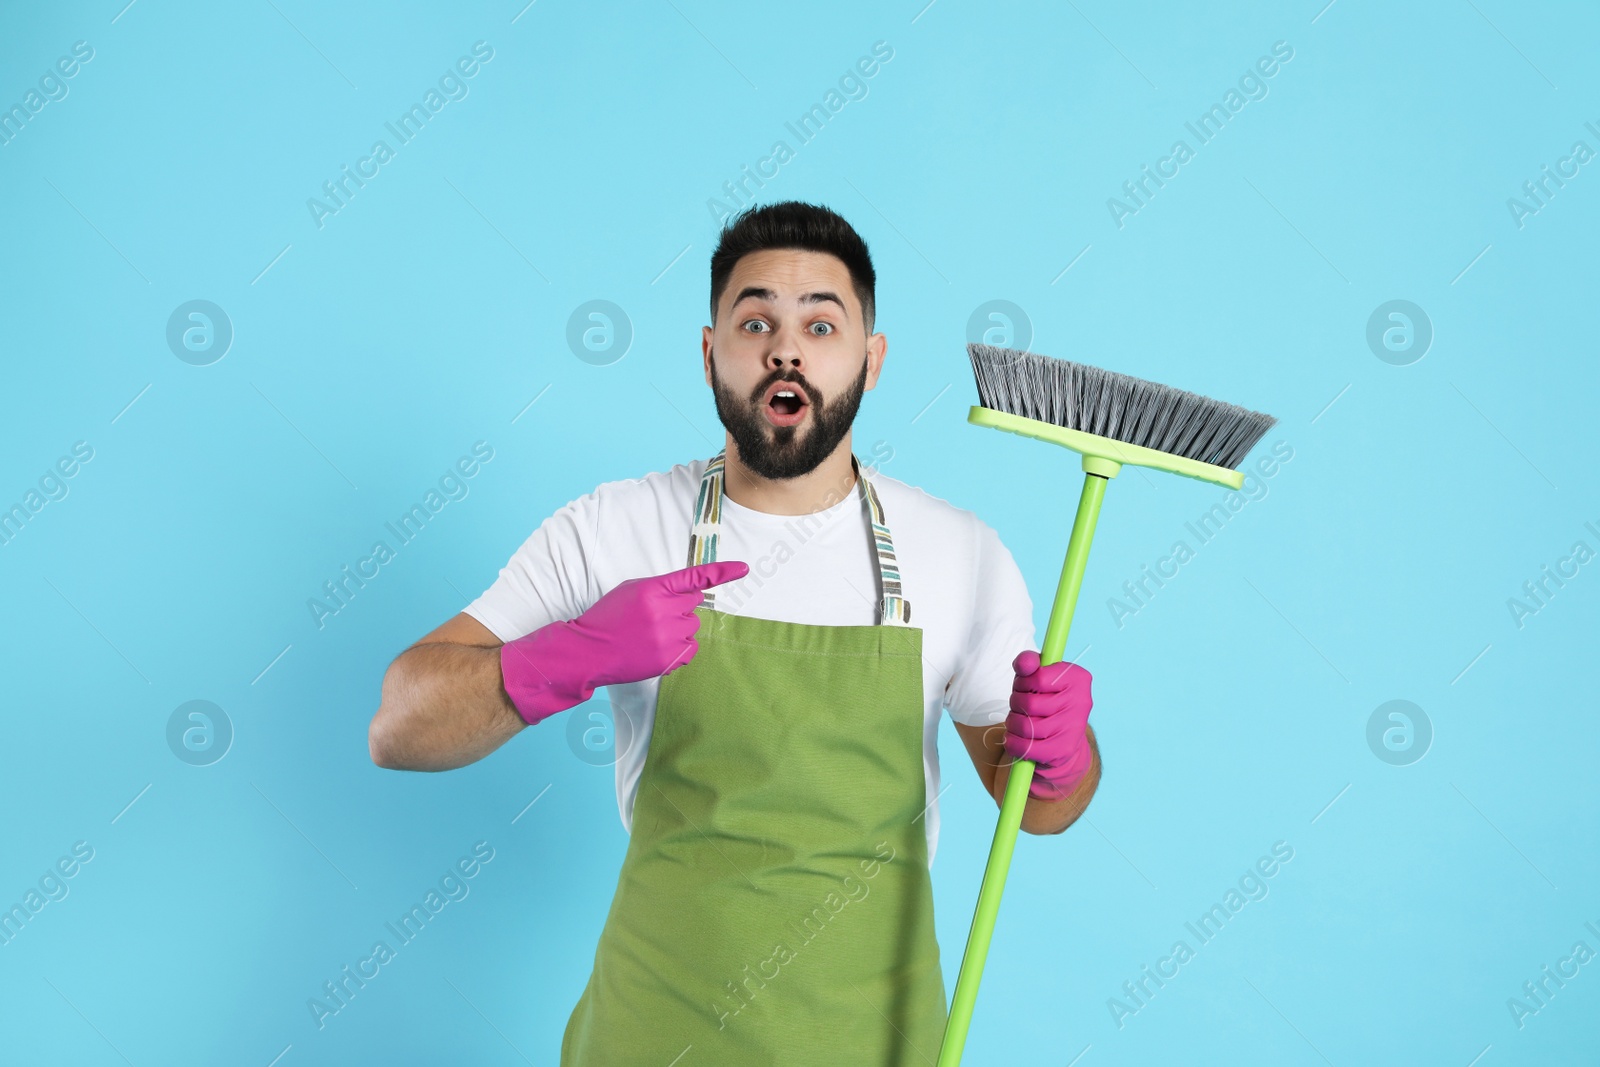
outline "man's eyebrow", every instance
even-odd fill
[[[832,302],[838,305],[848,320],[848,308],[836,293],[829,291],[819,291],[803,294],[798,300],[803,304],[814,304],[824,302]],[[751,298],[773,302],[777,296],[772,290],[757,286],[747,286],[739,292],[731,307],[735,307],[746,298]]]

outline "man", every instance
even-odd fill
[[[729,222],[711,259],[711,325],[702,331],[702,363],[727,440],[716,456],[630,480],[610,482],[560,509],[526,540],[482,597],[393,661],[369,735],[373,760],[383,767],[441,771],[480,759],[526,727],[585,701],[604,684],[618,709],[616,778],[620,813],[631,838],[589,982],[566,1027],[560,1063],[578,1065],[687,1064],[933,1062],[947,1016],[928,876],[938,832],[938,721],[947,707],[986,790],[1000,803],[1013,757],[1037,762],[1021,828],[1035,834],[1062,832],[1085,809],[1099,780],[1088,672],[1072,664],[1039,665],[1029,593],[1008,550],[976,515],[861,465],[852,452],[852,425],[862,394],[878,382],[888,342],[875,331],[875,274],[864,241],[829,209],[788,202],[749,208]]]

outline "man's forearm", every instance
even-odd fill
[[[1020,827],[1023,832],[1040,835],[1061,833],[1077,820],[1086,809],[1099,784],[1101,772],[1101,760],[1091,726],[1085,729],[1092,753],[1092,765],[1068,796],[1054,801],[1041,799],[1030,796],[1026,802]],[[996,773],[995,792],[997,802],[1003,802],[1005,791],[1011,772],[1011,762],[1008,756]]]
[[[507,697],[502,683],[499,648],[436,642],[416,645],[398,656],[384,675],[380,707],[369,728],[369,748],[374,762],[386,768],[436,771],[456,768],[484,758],[528,725]]]

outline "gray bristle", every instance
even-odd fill
[[[1201,395],[1108,370],[1016,349],[973,343],[967,345],[982,406],[1235,470],[1252,448],[1277,422],[1275,417]]]

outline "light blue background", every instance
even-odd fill
[[[1591,962],[1519,1029],[1506,1002],[1600,925],[1594,657],[1600,564],[1589,563],[1519,629],[1506,602],[1600,525],[1592,446],[1600,164],[1590,163],[1520,228],[1506,202],[1600,125],[1593,8],[1574,3],[1115,5],[837,4],[800,11],[732,3],[374,5],[333,11],[300,0],[8,6],[0,20],[0,105],[13,105],[80,39],[95,55],[0,152],[3,391],[0,504],[13,505],[79,440],[95,454],[0,552],[5,724],[0,903],[16,901],[78,840],[95,855],[0,953],[0,1058],[9,1063],[550,1063],[585,978],[625,847],[609,768],[578,759],[557,723],[448,775],[377,769],[365,737],[391,657],[464,606],[544,516],[597,484],[711,455],[723,440],[697,355],[717,223],[706,202],[784,138],[796,152],[759,195],[829,203],[871,243],[889,360],[857,423],[856,450],[893,449],[883,471],[974,511],[998,529],[1028,578],[1042,635],[1080,479],[1071,454],[969,425],[968,317],[990,299],[1024,308],[1039,352],[1098,364],[1271,412],[1293,459],[1133,617],[1116,626],[1105,603],[1226,494],[1200,482],[1129,470],[1111,484],[1070,644],[1092,671],[1106,778],[1087,816],[1063,836],[1020,841],[968,1046],[967,1063],[1546,1064],[1592,1062],[1600,1032],[1600,962]],[[954,981],[995,814],[948,723],[940,740],[952,776],[934,879],[948,987]],[[495,850],[470,887],[319,1031],[306,1004],[480,840]],[[495,456],[410,545],[320,630],[305,604],[481,439]],[[480,39],[494,58],[321,229],[305,206]],[[1295,854],[1228,926],[1119,1029],[1107,1001],[1156,960],[1278,840]],[[194,367],[167,347],[168,316],[194,298],[220,304],[236,332],[224,359]],[[165,739],[173,709],[196,698],[220,705],[236,733],[221,762],[187,766]],[[1435,732],[1424,759],[1395,767],[1368,748],[1367,719],[1392,698],[1419,704]],[[1368,316],[1394,298],[1419,304],[1435,333],[1421,361],[1391,366],[1366,344]],[[635,336],[609,366],[579,360],[566,342],[567,317],[592,298],[621,305]],[[1280,40],[1294,55],[1208,145],[1184,130]],[[785,130],[880,40],[894,55],[808,145]],[[1182,137],[1195,157],[1119,229],[1106,202]]]

